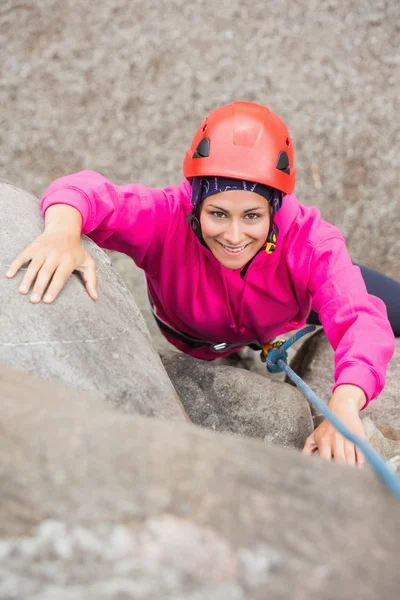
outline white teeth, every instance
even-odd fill
[[[239,252],[243,250],[246,246],[243,246],[238,248],[234,248],[223,245],[224,248],[231,252]]]

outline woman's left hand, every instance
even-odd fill
[[[320,456],[324,459],[329,460],[333,459],[338,463],[361,466],[362,468],[365,464],[365,459],[363,454],[353,443],[346,439],[325,419],[307,439],[304,446],[303,453],[307,455],[311,455],[318,451]],[[345,426],[362,439],[366,438],[363,425],[359,415],[359,410],[364,406],[366,399],[364,392],[356,386],[350,385],[341,385],[336,389],[328,405],[338,418],[343,422]]]

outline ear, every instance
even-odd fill
[[[190,222],[191,226],[193,230],[196,234],[200,232],[201,232],[201,228],[199,219],[193,214],[192,214]]]

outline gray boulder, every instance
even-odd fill
[[[239,600],[272,598],[276,600],[354,600],[397,600],[400,583],[398,560],[400,532],[399,503],[371,471],[330,464],[317,458],[307,458],[292,449],[267,446],[259,441],[211,432],[193,426],[119,413],[103,402],[54,385],[7,367],[0,369],[0,478],[2,486],[0,509],[0,597],[9,600],[28,598],[32,600],[120,600],[128,597],[137,600]]]
[[[291,366],[296,372],[323,401],[328,402],[331,396],[331,392],[334,382],[333,376],[334,366],[334,353],[324,332],[320,330],[304,343],[291,362]],[[375,424],[388,424],[394,427],[400,427],[400,339],[397,339],[395,353],[388,367],[386,385],[381,395],[376,399],[361,413],[361,417],[370,417]]]
[[[371,419],[370,417],[363,417],[363,424],[366,435],[366,438],[368,442],[380,455],[384,460],[389,461],[397,457],[400,457],[400,441],[393,440],[384,436],[382,432],[378,429]]]
[[[273,381],[256,373],[233,367],[218,365],[173,352],[161,354],[162,361],[191,421],[196,424],[219,431],[225,431],[263,439],[264,441],[280,445],[302,448],[307,437],[313,431],[313,421],[308,403],[301,393],[285,383]]]
[[[393,427],[390,425],[379,425],[378,428],[381,433],[387,438],[391,440],[398,441],[400,441],[400,428]]]
[[[95,303],[89,298],[78,275],[73,275],[56,301],[50,305],[29,303],[29,298],[17,292],[24,273],[24,268],[11,280],[4,278],[7,267],[18,254],[43,231],[43,221],[37,199],[12,185],[0,183],[0,203],[2,218],[0,232],[1,263],[0,292],[0,362],[16,366],[39,375],[106,398],[125,411],[171,419],[186,420],[185,414],[174,389],[163,367],[143,319],[131,295],[105,253],[86,237],[83,242],[86,249],[96,262],[99,285],[99,300]]]

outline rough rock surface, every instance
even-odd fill
[[[334,354],[324,332],[320,330],[305,342],[291,363],[291,367],[295,370],[321,399],[328,402],[330,398],[330,393],[334,383],[333,376]],[[376,399],[362,412],[362,416],[369,416],[375,424],[389,424],[393,427],[400,427],[400,339],[397,339],[395,353],[388,367],[386,385],[381,395]]]
[[[4,0],[0,4],[0,45],[2,52],[0,74],[0,174],[38,195],[57,176],[87,168],[98,170],[116,182],[138,181],[159,187],[180,181],[182,159],[196,127],[210,109],[238,98],[267,104],[287,121],[294,141],[298,178],[296,193],[302,202],[319,206],[324,217],[342,228],[353,258],[398,279],[400,242],[399,197],[399,121],[398,117],[400,2],[325,0],[276,3],[269,0],[213,0],[145,3],[134,0],[79,2],[72,0]],[[18,537],[5,539],[0,549],[4,597],[43,600],[71,600],[134,597],[139,599],[226,600],[273,597],[280,599],[398,598],[398,509],[371,474],[345,470],[242,439],[216,438],[209,432],[166,425],[120,415],[103,416],[66,397],[63,414],[54,415],[55,400],[38,410],[23,390],[18,403],[11,398],[10,412],[1,410],[2,523],[9,527],[19,522]],[[15,294],[5,314],[23,315],[32,309]],[[135,379],[130,367],[118,376],[129,387]],[[94,364],[98,377],[89,387],[101,384],[107,376]],[[103,254],[99,268],[107,281],[108,268]],[[29,347],[39,373],[41,354]],[[331,367],[320,385],[330,390]],[[65,293],[70,300],[78,286],[72,281]],[[192,505],[198,506],[192,521],[186,519]],[[70,385],[80,377],[74,369],[68,378]],[[120,323],[127,320],[124,313],[111,317]],[[152,364],[153,353],[144,360],[142,368]],[[368,547],[368,561],[359,549]],[[127,283],[136,284],[129,272]],[[70,359],[76,347],[69,346]]]
[[[5,367],[0,369],[0,476],[2,491],[0,510],[0,597],[10,600],[25,598],[37,600],[119,600],[130,597],[140,600],[240,600],[273,598],[277,600],[337,600],[397,599],[400,580],[398,557],[400,530],[400,509],[397,501],[372,472],[331,464],[316,458],[306,458],[294,450],[266,445],[254,440],[210,432],[189,425],[120,414],[98,399],[86,397]]]
[[[313,423],[309,404],[300,392],[285,383],[271,381],[255,373],[229,366],[217,365],[181,354],[173,352],[161,355],[162,361],[189,417],[193,423],[219,431],[225,431],[262,439],[267,442],[301,449],[306,439],[313,431]]]
[[[19,295],[18,289],[25,271],[21,270],[11,281],[4,277],[7,267],[18,254],[43,231],[43,221],[37,199],[15,187],[0,182],[1,227],[0,232],[1,261],[0,294],[0,361],[38,374],[47,379],[58,381],[78,389],[91,392],[108,399],[124,410],[140,414],[182,420],[186,418],[178,397],[161,363],[143,319],[132,297],[118,274],[112,267],[106,254],[88,239],[84,241],[87,250],[96,261],[99,281],[99,300],[95,303],[89,298],[78,275],[73,275],[60,296],[52,305],[30,304],[28,297]]]
[[[122,277],[133,297],[144,319],[152,337],[155,346],[158,352],[169,352],[173,351],[180,352],[172,344],[171,345],[161,333],[155,320],[152,314],[148,298],[144,272],[140,268],[136,266],[133,260],[128,256],[112,251],[106,251],[111,260],[114,267]]]
[[[380,455],[384,460],[388,461],[396,457],[396,456],[400,458],[400,441],[393,440],[385,437],[381,431],[376,426],[373,422],[370,417],[364,417],[363,423],[366,434],[366,438],[369,443]]]
[[[400,428],[393,427],[389,425],[378,425],[377,427],[384,436],[385,437],[392,440],[396,441],[400,441]]]

